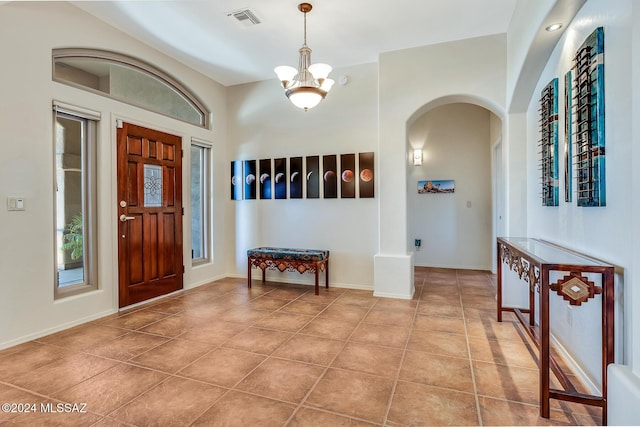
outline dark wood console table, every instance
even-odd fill
[[[329,288],[329,250],[305,249],[277,248],[270,247],[262,247],[247,250],[248,264],[248,278],[247,276],[248,287],[251,288],[251,271],[252,267],[259,267],[262,271],[262,282],[265,282],[265,269],[278,270],[282,272],[287,271],[297,271],[300,273],[308,272],[315,273],[315,294],[319,296],[319,281],[318,276],[320,271],[325,271],[325,287]]]
[[[539,352],[540,390],[540,416],[550,418],[550,398],[601,407],[603,416],[603,425],[607,424],[607,366],[614,361],[614,279],[615,267],[601,261],[542,240],[526,238],[497,238],[498,263],[497,268],[497,321],[502,322],[503,312],[513,312],[538,348]],[[602,396],[579,393],[550,353],[550,323],[549,298],[552,293],[556,293],[571,305],[579,306],[598,294],[602,294]],[[503,307],[502,274],[503,262],[523,280],[529,285],[529,302],[527,308]],[[553,371],[565,390],[560,390],[551,388],[549,369]],[[602,279],[601,286],[597,286],[586,278],[582,273],[599,273]],[[550,283],[549,275],[550,271],[565,273],[563,278],[554,283]],[[540,324],[536,326],[535,317],[536,292],[540,295],[539,301]]]

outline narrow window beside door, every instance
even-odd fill
[[[96,211],[95,207],[96,183],[95,175],[96,169],[96,117],[74,112],[55,104],[55,133],[54,137],[55,151],[55,237],[56,246],[55,297],[58,298],[92,290],[97,288],[96,269]]]
[[[192,265],[205,263],[211,261],[210,250],[210,200],[209,193],[210,167],[211,163],[210,159],[210,155],[211,150],[208,146],[192,143],[191,148],[191,209]]]

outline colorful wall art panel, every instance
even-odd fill
[[[272,175],[271,159],[261,159],[259,162],[259,177],[260,199],[272,199],[272,182],[271,173]]]
[[[231,161],[230,180],[230,192],[231,200],[242,200],[243,182],[242,165],[242,161]]]
[[[298,199],[302,198],[303,194],[303,182],[302,157],[293,157],[289,159],[289,185],[290,193],[289,197],[292,199]]]
[[[540,153],[541,185],[542,202],[543,206],[558,206],[559,202],[558,142],[558,79],[554,78],[541,92],[540,105],[540,139],[539,143]]]
[[[307,156],[306,159],[306,180],[307,198],[312,199],[316,199],[320,197],[320,185],[319,187],[320,179],[319,156]]]
[[[358,175],[359,183],[359,194],[360,198],[374,198],[374,152],[367,152],[365,153],[359,153],[359,171]]]
[[[340,157],[340,168],[341,198],[355,198],[356,194],[355,164],[355,154],[342,154]]]
[[[279,158],[274,160],[274,169],[275,197],[277,199],[287,199],[287,189],[286,166],[286,158]]]
[[[256,160],[248,160],[243,162],[244,174],[244,199],[248,199],[251,200],[256,199]]]
[[[573,118],[575,129],[574,137],[576,146],[575,161],[577,185],[577,206],[589,207],[606,206],[605,159],[605,114],[604,91],[604,28],[599,27],[589,36],[578,50],[574,59],[573,94]]]
[[[418,182],[418,193],[423,194],[434,194],[455,193],[455,180],[422,180]]]
[[[571,115],[573,98],[572,91],[572,72],[568,71],[565,75],[565,112],[564,155],[565,153],[564,161],[565,167],[564,171],[565,191],[565,202],[572,202],[572,173],[573,151],[572,135],[573,131],[572,120],[572,113]]]
[[[324,155],[323,158],[323,180],[324,198],[337,198],[337,155]]]

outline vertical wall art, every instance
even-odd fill
[[[367,152],[365,153],[359,153],[359,172],[358,176],[359,180],[359,194],[361,198],[374,198],[374,152]]]
[[[286,158],[279,158],[274,160],[274,168],[275,196],[276,199],[287,199],[287,190],[286,167]]]
[[[307,198],[312,199],[316,199],[320,197],[320,185],[319,187],[320,179],[319,156],[307,156],[306,159],[306,178]]]
[[[356,193],[355,164],[355,154],[342,154],[340,157],[340,168],[341,172],[340,176],[341,188],[341,198],[355,198]]]
[[[302,178],[303,174],[302,165],[302,157],[292,157],[289,161],[289,185],[290,193],[289,197],[292,199],[297,199],[302,198],[303,193]]]
[[[244,175],[244,199],[250,199],[248,200],[256,199],[256,161],[254,160],[243,161]]]
[[[585,207],[606,206],[605,159],[605,123],[604,84],[604,33],[603,28],[599,27],[589,36],[578,50],[574,59],[573,96],[573,118],[575,125],[575,136],[576,151],[575,158],[577,182],[577,205]]]
[[[323,180],[324,198],[337,198],[337,155],[324,155],[323,158]]]
[[[259,162],[260,199],[272,199],[272,183],[271,174],[272,170],[271,165],[271,159],[261,159]]]
[[[242,161],[231,161],[230,180],[230,194],[231,200],[242,200],[242,193],[243,187],[242,182],[243,178],[242,171]]]
[[[565,75],[565,118],[564,147],[564,160],[565,202],[572,202],[572,165],[573,157],[572,150],[573,146],[572,141],[572,137],[573,129],[571,116],[573,95],[572,94],[572,72],[568,71]]]
[[[541,160],[540,161],[542,193],[542,202],[543,206],[558,206],[559,198],[558,145],[558,79],[554,78],[541,92],[540,107],[540,130],[541,138],[539,143]]]

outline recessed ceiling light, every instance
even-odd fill
[[[546,31],[551,32],[559,30],[561,27],[562,29],[562,23],[555,23],[545,27]]]

